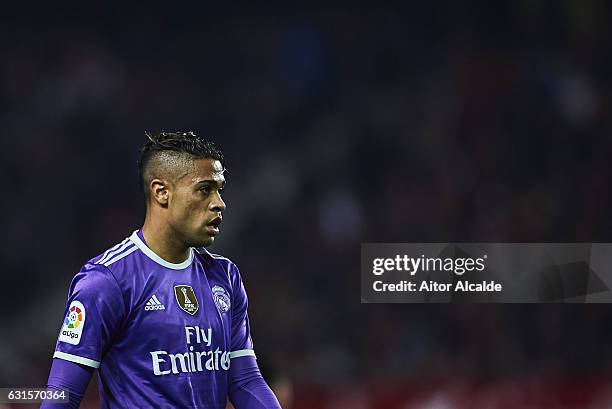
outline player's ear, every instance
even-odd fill
[[[168,205],[169,195],[169,190],[166,181],[159,179],[152,179],[149,186],[152,200],[159,204],[160,206],[165,207]]]

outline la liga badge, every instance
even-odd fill
[[[65,342],[74,345],[78,345],[81,339],[83,329],[85,322],[86,314],[85,309],[82,303],[76,300],[71,302],[64,320],[59,337],[59,341]]]

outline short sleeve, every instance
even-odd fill
[[[72,280],[60,332],[53,357],[89,366],[94,368],[98,368],[106,351],[110,348],[112,341],[123,321],[125,314],[125,306],[120,288],[112,273],[104,266],[91,264],[87,264]]]
[[[232,284],[232,317],[231,340],[231,350],[230,357],[235,358],[243,356],[255,356],[253,344],[251,337],[250,325],[247,311],[248,307],[248,300],[245,288],[238,269],[234,264],[230,264],[230,277]]]

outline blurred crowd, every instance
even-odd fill
[[[142,224],[144,212],[135,163],[146,131],[193,130],[214,140],[227,156],[227,209],[221,234],[212,248],[239,264],[249,294],[253,339],[265,377],[294,391],[296,399],[314,390],[344,391],[371,384],[433,382],[442,377],[520,379],[526,376],[608,377],[612,371],[612,307],[595,305],[369,305],[360,303],[360,242],[535,241],[610,241],[610,219],[612,55],[610,44],[611,6],[603,0],[414,2],[399,5],[313,4],[304,7],[234,2],[230,5],[88,5],[85,11],[49,4],[35,10],[10,9],[0,17],[0,129],[0,172],[5,175],[0,248],[2,331],[0,338],[0,385],[45,385],[70,280],[84,262],[125,238]]]

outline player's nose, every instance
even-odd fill
[[[226,209],[226,205],[225,203],[218,192],[217,192],[214,199],[211,201],[210,206],[210,210],[214,212],[222,212]]]

